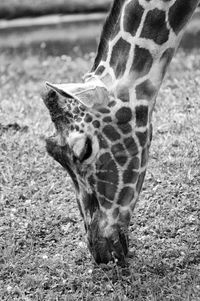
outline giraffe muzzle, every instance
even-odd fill
[[[91,253],[96,263],[99,264],[103,263],[106,264],[111,261],[116,262],[120,265],[124,265],[126,257],[128,253],[128,233],[127,235],[128,230],[126,229],[121,228],[117,225],[112,226],[110,235],[104,236],[102,229],[99,228],[97,222],[96,225],[90,225],[92,226],[88,231],[88,246]]]

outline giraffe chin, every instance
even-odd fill
[[[98,222],[94,219],[91,224],[88,230],[88,247],[94,259],[97,264],[106,264],[111,261],[116,262],[120,265],[124,265],[125,263],[126,257],[128,253],[128,229],[121,227],[117,224],[112,226],[109,230],[109,235],[105,235]]]

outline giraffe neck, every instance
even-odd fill
[[[184,27],[188,22],[200,0],[189,0],[185,1],[181,0],[115,0],[109,16],[104,26],[95,63],[92,69],[92,74],[100,78],[110,89],[114,91],[116,97],[126,102],[132,99],[141,99],[150,100],[155,99],[167,68],[176,50],[182,35]]]

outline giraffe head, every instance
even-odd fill
[[[69,173],[74,183],[79,207],[84,220],[88,239],[88,245],[97,263],[107,262],[114,258],[123,261],[128,251],[128,237],[127,232],[131,214],[139,194],[144,179],[151,137],[151,119],[156,97],[168,65],[181,38],[182,31],[198,4],[200,0],[114,0],[112,9],[103,29],[96,59],[88,80],[84,84],[56,85],[48,84],[50,90],[44,97],[45,104],[49,110],[56,129],[56,136],[47,139],[47,150]]]
[[[123,262],[128,250],[128,227],[130,220],[130,215],[134,205],[131,201],[136,198],[141,185],[143,174],[140,176],[138,169],[140,165],[140,160],[138,156],[139,151],[136,143],[132,136],[132,123],[134,118],[130,107],[119,100],[117,101],[104,85],[97,79],[81,84],[51,85],[47,83],[49,89],[43,98],[46,105],[50,112],[51,117],[56,129],[56,134],[47,140],[46,144],[48,153],[56,160],[67,170],[73,181],[75,187],[78,205],[83,218],[88,239],[88,245],[91,252],[97,263],[106,263],[115,258]]]

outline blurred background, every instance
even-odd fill
[[[12,52],[19,52],[28,50],[38,54],[38,52],[50,55],[81,55],[82,52],[87,53],[96,50],[101,30],[102,24],[112,3],[112,0],[49,0],[0,0],[0,50],[4,50]],[[183,48],[189,48],[199,46],[200,42],[199,25],[199,12],[197,12],[190,27],[189,32],[187,31],[182,43]]]
[[[58,14],[73,13],[79,13],[103,11],[107,10],[112,0],[65,0],[36,0],[32,1],[28,0],[1,0],[0,3],[1,8],[0,13],[0,17],[3,18],[9,19],[23,17],[32,16],[30,17],[40,16],[48,14],[53,14],[60,13]]]
[[[0,49],[8,51],[22,51],[30,49],[37,53],[41,51],[49,55],[58,55],[67,54],[71,55],[78,50],[76,46],[85,52],[89,52],[95,50],[101,29],[101,25],[111,4],[112,0],[56,0],[36,0],[32,1],[28,0],[0,0]]]

